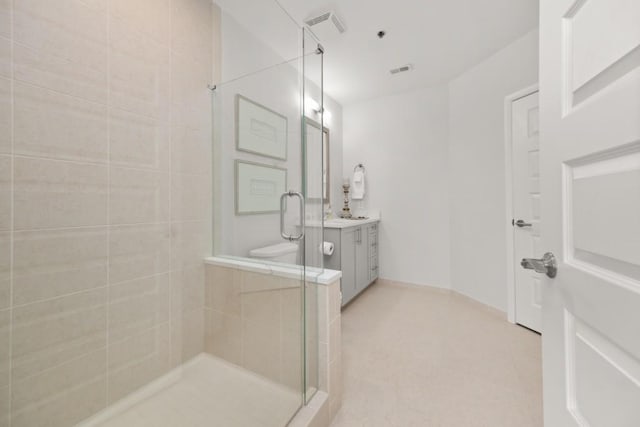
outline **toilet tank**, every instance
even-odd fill
[[[249,252],[249,256],[252,258],[264,260],[264,261],[277,262],[291,264],[297,264],[297,259],[298,245],[290,242],[281,243],[254,249]]]

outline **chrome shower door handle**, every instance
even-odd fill
[[[556,277],[557,273],[557,261],[555,257],[552,253],[548,252],[544,254],[543,259],[524,258],[521,262],[521,266],[526,269],[530,269],[534,270],[538,273],[545,274],[549,277],[552,278]]]
[[[291,241],[297,241],[301,240],[304,236],[305,205],[304,197],[301,193],[290,190],[290,191],[283,193],[280,198],[280,232],[283,239]],[[284,218],[285,206],[285,202],[287,197],[299,197],[301,218],[300,229],[300,234],[294,236],[285,233],[285,222]]]

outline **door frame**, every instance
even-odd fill
[[[515,254],[513,228],[511,222],[514,217],[513,200],[513,183],[512,144],[513,140],[512,133],[512,104],[516,101],[539,91],[539,84],[535,84],[506,96],[504,103],[504,119],[505,185],[505,199],[506,210],[505,215],[506,255],[507,265],[506,272],[507,294],[507,319],[511,324],[516,324],[515,313],[515,301],[516,297],[515,284],[515,262],[514,258]]]

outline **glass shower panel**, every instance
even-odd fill
[[[306,203],[305,234],[305,255],[306,277],[304,301],[305,315],[305,398],[308,403],[318,389],[318,358],[319,354],[318,343],[318,289],[312,278],[323,272],[323,221],[325,206],[328,202],[327,183],[328,170],[324,160],[324,154],[328,140],[324,139],[323,124],[323,49],[311,33],[306,29],[303,29],[303,110],[304,114],[302,131],[303,145],[303,189]]]
[[[251,2],[236,0],[220,2],[221,48],[221,68],[213,94],[213,183],[214,193],[213,230],[214,256],[233,270],[229,294],[209,307],[212,319],[220,319],[218,324],[207,322],[206,346],[211,355],[226,360],[273,386],[269,395],[272,409],[260,425],[284,425],[318,387],[317,302],[315,285],[306,282],[305,271],[315,276],[322,271],[322,143],[307,147],[305,127],[305,89],[313,87],[316,109],[322,106],[321,75],[322,57],[315,42],[274,2]],[[247,401],[243,403],[249,409],[261,403]],[[228,351],[235,346],[238,351]]]

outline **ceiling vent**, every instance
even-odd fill
[[[347,30],[343,23],[333,11],[330,11],[307,19],[306,18],[305,23],[309,28],[321,41],[325,41],[343,33]]]
[[[390,70],[390,73],[393,75],[401,73],[410,71],[413,69],[413,65],[409,64],[396,68]]]

